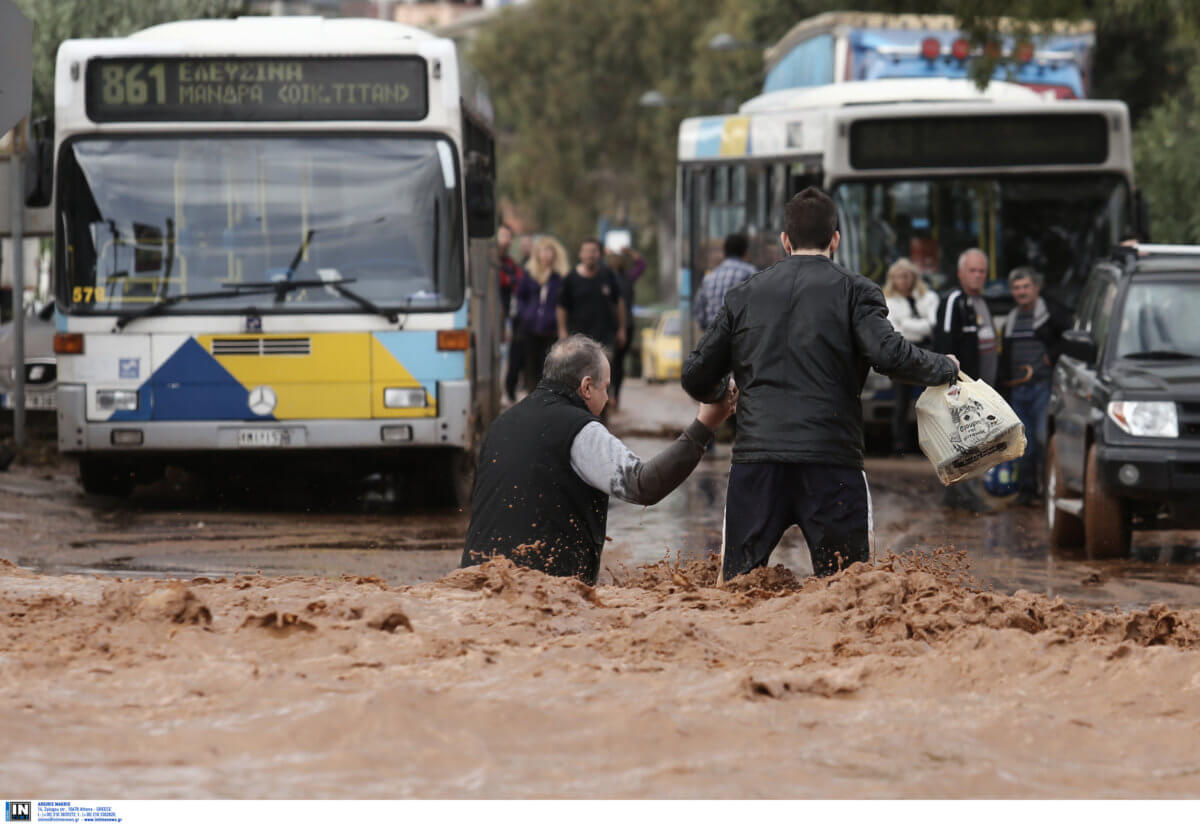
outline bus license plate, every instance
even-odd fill
[[[25,409],[30,410],[54,410],[56,406],[56,393],[29,393],[27,390],[25,398]],[[14,405],[13,394],[0,394],[0,407],[7,410],[13,409]]]
[[[280,429],[251,429],[247,430],[240,430],[238,434],[238,447],[254,447],[258,448],[286,446],[290,441],[288,430]]]

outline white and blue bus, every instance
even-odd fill
[[[420,487],[459,504],[469,495],[476,440],[498,411],[497,368],[500,315],[485,240],[494,234],[492,110],[483,85],[450,42],[405,25],[365,20],[302,18],[244,18],[164,24],[121,39],[67,40],[57,56],[53,155],[59,447],[79,459],[83,486],[91,493],[124,494],[170,465],[197,466],[224,473],[235,461],[283,472],[400,468],[419,477]]]
[[[1135,190],[1128,109],[1119,101],[1062,99],[1056,92],[996,79],[982,92],[972,81],[955,77],[898,77],[808,85],[797,79],[795,88],[776,88],[744,103],[736,114],[684,119],[678,134],[677,239],[678,279],[681,314],[689,319],[692,297],[706,272],[720,261],[724,235],[741,231],[750,237],[751,262],[761,269],[779,259],[784,203],[809,184],[826,188],[837,204],[842,239],[838,261],[882,283],[887,267],[899,257],[911,258],[934,289],[954,284],[958,254],[974,246],[987,252],[991,278],[986,294],[999,310],[1011,305],[1004,276],[1017,265],[1030,265],[1046,275],[1046,293],[1073,308],[1091,263],[1131,236],[1146,234],[1146,216]],[[862,396],[867,424],[885,425],[891,413],[890,382],[873,373]],[[690,346],[691,322],[684,322],[685,347]]]

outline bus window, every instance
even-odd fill
[[[933,288],[942,289],[955,283],[958,256],[968,248],[979,247],[989,256],[989,276],[996,284],[994,290],[1004,292],[1004,276],[1017,265],[1030,265],[1045,275],[1048,294],[1066,304],[1074,306],[1089,262],[1106,253],[1117,243],[1128,222],[1128,190],[1119,176],[1036,176],[1021,177],[849,181],[837,185],[834,192],[841,220],[842,244],[838,259],[865,275],[881,282],[888,266],[899,256],[913,258]]]

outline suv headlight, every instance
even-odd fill
[[[1135,436],[1170,438],[1179,438],[1177,409],[1175,402],[1153,401],[1113,401],[1108,404],[1107,411],[1108,416],[1122,431]]]

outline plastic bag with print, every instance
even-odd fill
[[[915,403],[920,447],[934,467],[940,481],[947,486],[982,475],[990,468],[1023,455],[1026,448],[1026,437],[1022,423],[1004,399],[988,384],[960,372],[956,381],[946,385],[926,389]]]

